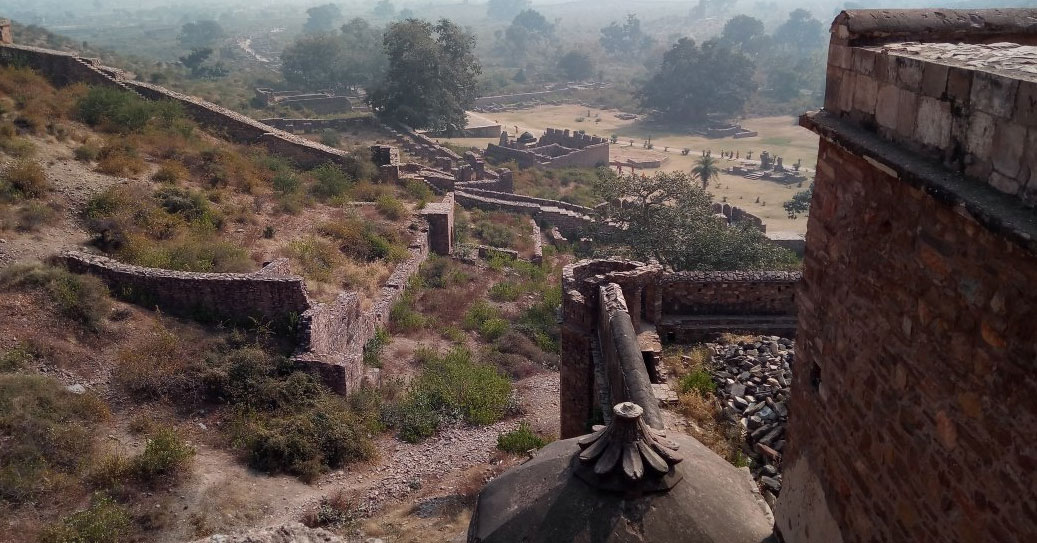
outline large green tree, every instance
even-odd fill
[[[728,20],[721,33],[721,41],[732,45],[744,52],[752,54],[759,53],[766,45],[769,39],[765,32],[764,25],[762,21],[747,15],[738,15]]]
[[[601,29],[600,43],[607,52],[631,55],[643,53],[654,45],[654,39],[649,36],[642,31],[640,21],[636,15],[628,14],[626,20],[621,24],[614,20],[610,25]]]
[[[753,83],[754,64],[747,56],[716,40],[707,41],[699,48],[692,39],[682,38],[664,55],[660,69],[643,85],[638,94],[642,107],[660,112],[668,119],[682,121],[704,121],[709,113],[719,113],[731,115],[741,112],[745,103],[757,86]]]
[[[428,21],[413,20],[392,23],[386,31],[383,41],[389,64],[385,77],[378,86],[368,92],[368,103],[380,116],[402,122],[412,127],[446,131],[462,130],[466,125],[466,110],[472,106],[476,97],[481,67],[473,52],[475,37],[445,18],[434,25]]]
[[[504,36],[508,53],[516,60],[524,58],[533,50],[544,46],[554,40],[554,26],[538,11],[530,9],[519,13],[513,20],[511,24],[506,30]]]
[[[216,21],[208,20],[201,20],[201,21],[185,23],[182,27],[177,39],[185,47],[193,49],[210,47],[214,46],[218,41],[225,37],[225,33],[223,29]]]
[[[583,52],[579,51],[570,51],[561,57],[558,62],[559,68],[568,80],[583,80],[591,78],[594,74],[594,63],[590,56]]]
[[[303,34],[282,52],[282,72],[286,81],[293,86],[307,90],[335,89],[344,90],[371,84],[379,79],[386,68],[387,60],[382,49],[382,33],[380,29],[373,27],[364,19],[355,18],[343,25],[338,33]]]
[[[308,18],[303,28],[304,32],[314,33],[321,32],[331,32],[342,18],[342,13],[339,7],[331,3],[315,6],[307,9]]]
[[[789,19],[776,29],[774,33],[774,39],[777,43],[782,44],[802,53],[807,53],[824,45],[825,38],[823,24],[812,16],[810,12],[803,9],[796,9],[789,14]]]
[[[613,203],[622,201],[625,205],[609,205],[606,222],[591,234],[595,242],[593,252],[599,256],[617,256],[642,260],[655,259],[670,270],[758,270],[795,268],[796,260],[793,254],[770,243],[761,231],[747,224],[728,225],[713,216],[710,195],[683,172],[657,173],[651,176],[637,174],[622,176],[602,167],[594,189],[605,201]]]
[[[490,18],[502,20],[510,20],[521,12],[529,7],[531,3],[530,0],[489,0],[487,3],[487,14]]]

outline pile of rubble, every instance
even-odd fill
[[[790,393],[789,388],[792,378],[791,369],[794,359],[794,341],[776,336],[761,336],[753,340],[729,344],[707,344],[712,352],[711,373],[717,385],[717,392],[721,399],[724,416],[741,427],[745,436],[753,476],[759,483],[764,496],[772,503],[781,490],[781,456],[786,444],[785,434],[788,417],[787,403]]]

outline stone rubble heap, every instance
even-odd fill
[[[750,465],[753,476],[758,482],[765,497],[772,503],[781,490],[781,456],[786,444],[787,405],[792,377],[791,369],[794,359],[794,341],[776,336],[761,336],[751,341],[744,341],[734,344],[707,344],[712,353],[712,373],[723,407],[724,416],[741,427],[746,440],[747,450],[752,461]]]

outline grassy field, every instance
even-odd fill
[[[819,137],[797,125],[795,117],[768,117],[747,119],[741,122],[743,127],[760,132],[758,137],[735,140],[731,138],[715,139],[679,132],[640,120],[623,120],[616,117],[618,111],[593,109],[575,105],[542,106],[531,109],[481,114],[469,113],[472,124],[501,123],[509,133],[528,131],[539,137],[547,127],[566,128],[606,137],[617,134],[618,142],[612,146],[611,159],[623,161],[628,158],[657,158],[665,160],[658,171],[689,171],[702,150],[711,150],[716,157],[722,151],[735,151],[743,158],[748,151],[752,151],[754,159],[764,150],[784,158],[785,164],[792,165],[799,159],[809,179],[813,177]],[[806,216],[789,220],[781,204],[804,187],[762,180],[752,180],[724,173],[719,181],[708,188],[717,201],[724,201],[740,207],[762,218],[770,231],[788,231],[804,233],[806,228]],[[493,139],[482,138],[446,139],[454,144],[482,148]],[[654,145],[652,150],[643,149],[642,141],[650,136]],[[723,168],[737,165],[738,160],[720,160]],[[686,157],[680,153],[685,147],[691,150]],[[657,170],[642,170],[649,173]]]

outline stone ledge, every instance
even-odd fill
[[[1037,253],[1037,213],[1012,196],[1002,193],[989,185],[969,179],[929,160],[925,159],[854,124],[822,110],[800,116],[800,125],[811,130],[830,142],[844,148],[892,176],[920,189],[937,200],[959,209],[959,213],[973,219],[991,231],[998,233],[1027,250]]]

